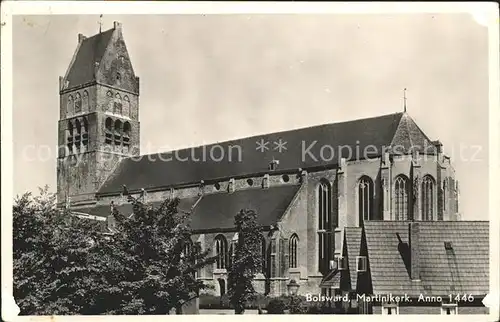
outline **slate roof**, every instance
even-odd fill
[[[277,223],[292,201],[301,186],[295,185],[283,185],[266,189],[260,188],[253,188],[242,190],[238,190],[233,193],[223,192],[205,195],[200,197],[181,199],[178,209],[187,212],[191,212],[191,228],[197,232],[226,229],[230,229],[234,228],[234,216],[243,208],[255,210],[258,215],[258,222],[263,226],[269,226]],[[106,217],[110,214],[110,206],[106,205],[102,205],[94,208],[88,211],[90,215]],[[116,207],[122,214],[132,214],[132,207],[129,203]],[[156,208],[162,203],[160,202],[154,202],[150,204]]]
[[[320,288],[338,289],[340,286],[341,275],[339,270],[338,269],[334,269],[329,272],[323,279],[320,284]]]
[[[114,28],[101,33],[99,33],[91,37],[84,39],[77,50],[76,56],[73,62],[70,66],[65,80],[69,81],[68,88],[90,82],[96,79],[94,74],[96,62],[100,63],[113,34]]]
[[[176,151],[140,157],[134,157],[123,159],[99,190],[100,195],[120,193],[124,184],[131,191],[164,187],[170,187],[198,183],[202,180],[206,182],[219,180],[224,178],[239,177],[267,172],[270,163],[273,159],[280,160],[277,171],[332,167],[338,163],[340,151],[343,157],[348,158],[349,149],[339,149],[342,146],[349,146],[351,151],[362,153],[367,146],[375,147],[367,150],[372,157],[381,155],[384,147],[388,147],[392,144],[399,144],[406,148],[409,147],[410,137],[414,143],[430,142],[406,113],[398,113],[345,122],[329,124],[262,135]],[[208,156],[212,148],[217,145],[223,149],[225,158],[218,162],[209,158],[202,159],[203,149]],[[320,149],[326,145],[332,147],[335,154],[333,160],[327,160],[331,157],[327,153],[321,158]],[[256,150],[256,142],[262,140],[269,142],[268,149],[263,152]],[[274,142],[281,140],[287,143],[282,154],[275,150]],[[303,151],[312,145],[314,146],[309,150],[314,157],[307,154],[303,158]],[[363,159],[363,155],[359,156],[353,155],[350,159]],[[221,149],[216,148],[214,153],[219,156]],[[188,156],[189,161],[180,161]],[[377,152],[372,151],[376,148]]]
[[[259,224],[263,226],[269,226],[277,223],[292,201],[301,186],[297,185],[283,185],[266,189],[260,188],[253,188],[242,190],[238,190],[233,193],[216,193],[203,196],[194,209],[191,224],[192,229],[196,230],[219,229],[234,228],[234,216],[242,209],[251,209],[257,212]]]
[[[345,237],[347,249],[348,264],[348,268],[350,277],[351,289],[356,291],[357,279],[356,260],[356,256],[359,256],[360,252],[362,235],[362,228],[358,227],[345,227]]]
[[[411,281],[401,255],[398,249],[399,241],[396,234],[399,233],[403,243],[408,243],[409,222],[393,221],[372,221],[364,223],[367,250],[374,294],[403,293],[417,295],[444,295],[462,293],[470,294],[478,296],[487,294],[489,289],[489,223],[485,221],[452,221],[420,222],[420,237],[419,241],[421,282]],[[444,242],[451,242],[453,250],[445,250]]]

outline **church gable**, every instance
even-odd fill
[[[80,34],[79,41],[76,51],[67,71],[62,83],[61,90],[66,90],[70,89],[94,82],[112,86],[134,93],[139,93],[139,82],[133,70],[129,55],[123,37],[120,23],[115,22],[114,28],[97,34],[88,38]]]
[[[394,152],[398,154],[405,154],[409,153],[411,149],[419,152],[423,154],[432,154],[436,153],[435,145],[431,141],[407,113],[404,113],[401,118],[393,139],[390,145],[394,148]]]
[[[137,94],[139,91],[139,84],[138,79],[135,75],[122,33],[121,24],[115,22],[115,28],[112,36],[100,62],[96,77],[98,82],[128,91]]]

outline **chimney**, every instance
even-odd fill
[[[411,222],[409,225],[409,236],[410,258],[410,277],[412,281],[420,281],[420,247],[419,242],[420,228],[418,222]]]
[[[276,170],[279,164],[279,160],[275,160],[273,157],[273,159],[269,164],[269,165],[268,169],[272,171]]]
[[[80,33],[78,35],[78,43],[80,43],[87,38],[87,37]]]
[[[117,30],[121,31],[122,27],[122,24],[120,22],[114,21],[113,23],[115,31],[116,30]]]

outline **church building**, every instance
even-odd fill
[[[194,232],[193,241],[217,256],[217,263],[198,272],[198,278],[215,286],[214,293],[222,296],[227,290],[227,270],[235,240],[234,215],[242,209],[254,209],[263,228],[262,241],[263,268],[254,281],[256,289],[261,293],[276,296],[287,294],[296,282],[299,294],[318,294],[325,285],[337,285],[329,289],[340,290],[343,283],[332,282],[332,276],[346,264],[357,265],[349,259],[345,261],[352,232],[361,240],[377,232],[372,227],[384,227],[385,223],[404,230],[410,222],[439,222],[459,220],[459,189],[449,157],[443,154],[442,145],[438,140],[431,140],[406,112],[290,130],[150,155],[140,155],[139,80],[134,71],[122,33],[122,24],[115,22],[113,28],[90,37],[79,35],[76,49],[65,75],[60,78],[60,119],[58,125],[59,153],[57,161],[57,199],[60,206],[69,205],[74,213],[100,220],[109,220],[111,202],[124,214],[132,214],[132,208],[123,194],[124,185],[133,196],[142,195],[147,202],[157,206],[167,198],[180,197],[180,209],[191,212],[191,226]],[[363,230],[366,223],[370,233],[364,237]],[[154,113],[145,106],[142,113]],[[360,247],[351,256],[360,256]],[[379,222],[374,226],[369,222]]]

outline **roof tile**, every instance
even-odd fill
[[[416,142],[422,141],[425,136],[416,126],[399,126],[403,113],[397,113],[381,116],[345,122],[329,124],[250,137],[213,144],[146,156],[129,158],[124,159],[99,190],[99,194],[111,194],[120,192],[124,184],[131,190],[165,187],[197,183],[203,180],[210,180],[214,181],[226,178],[244,176],[268,171],[269,163],[274,159],[280,159],[278,170],[291,170],[330,166],[335,166],[340,156],[350,159],[364,159],[365,148],[376,155],[381,155],[384,148],[389,147],[397,130],[399,134],[414,137]],[[282,157],[274,148],[262,151],[256,149],[259,140],[272,144],[281,140],[286,143],[286,157]],[[334,149],[341,147],[351,147],[351,151],[345,148],[339,149],[343,154],[339,156],[339,151],[334,150],[334,159],[330,160],[320,157],[320,150],[325,146],[330,146]],[[223,159],[201,158],[208,155],[214,148],[216,152],[223,151]],[[415,124],[409,117],[405,117],[407,123]],[[353,151],[360,151],[360,155],[351,155]]]
[[[484,295],[488,293],[489,281],[489,223],[480,221],[466,221],[448,222],[444,221],[432,222],[420,222],[420,238],[419,242],[420,258],[421,282],[416,283],[411,281],[398,249],[399,241],[396,234],[400,236],[403,242],[408,243],[408,222],[367,221],[364,226],[374,293],[380,293],[394,292],[401,290],[412,289],[415,294],[447,294],[451,292],[459,292],[478,295]],[[444,246],[445,241],[451,241],[453,246],[453,252],[447,251]]]
[[[292,201],[301,186],[297,185],[283,185],[266,189],[258,188],[253,188],[242,190],[238,190],[232,193],[223,192],[205,195],[200,198],[198,197],[181,199],[178,208],[180,210],[191,213],[191,228],[195,231],[201,231],[219,229],[232,229],[234,226],[234,216],[242,209],[249,209],[253,210],[257,213],[258,222],[263,226],[268,226],[277,223]],[[100,205],[88,211],[92,215],[106,217],[110,214],[110,206],[104,206]],[[132,204],[117,205],[117,210],[124,214],[132,214]],[[154,202],[150,203],[154,208],[160,206],[162,202]]]

